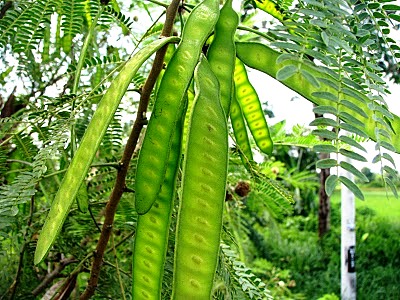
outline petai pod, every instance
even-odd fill
[[[85,181],[83,181],[78,190],[77,196],[76,199],[78,208],[80,212],[85,213],[89,210],[89,198]]]
[[[366,132],[371,139],[376,140],[376,123],[369,107],[370,100],[367,96],[341,81],[340,85],[337,79],[333,77],[316,65],[309,62],[304,62],[294,56],[293,59],[286,59],[281,62],[277,62],[278,57],[282,54],[263,44],[250,42],[236,43],[237,55],[241,61],[245,63],[248,67],[254,68],[276,78],[278,71],[287,66],[295,66],[299,71],[294,73],[292,76],[281,81],[285,85],[298,93],[310,101],[318,105],[330,105],[333,103],[325,97],[321,97],[321,94],[330,94],[337,95],[338,91],[339,84],[344,92],[342,96],[344,98],[354,106],[358,107],[362,113],[358,113],[349,107],[341,104],[340,110],[348,113],[352,115],[362,123],[362,127],[356,124],[354,126],[359,128]],[[394,147],[397,153],[400,153],[400,134],[390,131],[390,135],[387,139]],[[400,128],[400,117],[395,114],[390,122],[393,128]],[[317,84],[310,82],[309,77],[311,77],[318,82]],[[384,141],[386,137],[381,137]],[[308,74],[307,78],[304,74]]]
[[[219,16],[218,1],[214,0],[205,0],[194,8],[188,18],[183,30],[181,41],[171,59],[166,69],[159,88],[151,117],[149,121],[138,160],[135,183],[135,207],[138,214],[145,214],[152,206],[160,190],[165,174],[172,136],[176,123],[180,118],[179,113],[184,102],[185,95],[201,52],[203,45],[214,26]]]
[[[272,155],[273,143],[260,101],[256,91],[249,81],[244,64],[238,59],[236,60],[234,79],[237,99],[241,107],[249,128],[257,145],[261,151],[269,155]]]
[[[228,117],[230,109],[230,105],[233,93],[232,94],[233,86],[233,76],[234,72],[236,55],[234,37],[239,21],[238,15],[232,7],[232,0],[226,0],[226,1],[220,12],[220,15],[215,27],[214,37],[208,50],[207,54],[207,58],[210,64],[212,70],[218,79],[219,80],[221,95],[221,103],[227,117]]]
[[[277,19],[282,22],[283,21],[287,18],[284,10],[279,4],[274,1],[270,0],[254,0],[253,4],[254,3],[256,7],[264,11]]]
[[[194,88],[194,84],[192,79],[190,86],[187,91],[187,96],[188,102],[187,109],[188,113],[185,115],[183,132],[182,139],[183,152],[185,149],[187,142],[187,133],[189,129],[190,119],[190,112],[192,111],[195,95]]]
[[[205,57],[201,55],[200,62],[195,71],[196,96],[194,106],[192,111],[184,161],[181,202],[178,217],[176,234],[174,276],[172,298],[185,300],[210,299],[213,285],[213,280],[217,264],[222,224],[223,209],[226,191],[226,184],[228,157],[228,132],[226,118],[219,99],[219,84]]]
[[[243,161],[242,155],[244,155],[248,161],[252,161],[253,157],[250,144],[246,126],[242,110],[238,101],[236,97],[236,93],[235,91],[231,102],[230,113],[230,117],[233,130],[237,145],[241,153],[242,161]]]
[[[111,121],[116,110],[132,79],[142,64],[156,51],[169,42],[176,42],[179,38],[172,37],[157,40],[148,45],[135,54],[123,67],[120,72],[115,78],[99,103],[97,108],[89,124],[77,150],[70,164],[59,189],[53,201],[48,215],[38,240],[33,263],[38,264],[43,260],[56,238],[61,229],[70,208],[86,175],[92,161],[96,153],[108,126]]]
[[[132,299],[161,299],[161,293],[165,259],[168,245],[169,228],[172,209],[176,195],[175,190],[179,163],[181,155],[181,147],[184,116],[177,124],[172,138],[171,149],[167,164],[167,168],[164,181],[156,200],[151,208],[146,214],[138,216],[136,236],[135,235],[133,258]]]
[[[155,87],[155,93],[157,94],[160,87],[160,85],[162,78],[164,75],[166,66],[167,66],[176,48],[175,44],[169,44],[166,51],[164,58],[163,69],[161,70],[156,82]]]

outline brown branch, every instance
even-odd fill
[[[6,1],[2,7],[1,6],[0,13],[0,19],[2,19],[5,15],[8,10],[12,7],[12,1]]]
[[[146,120],[145,116],[151,93],[156,82],[156,80],[162,68],[167,46],[165,46],[156,53],[152,68],[146,81],[143,88],[135,122],[124,151],[121,161],[121,166],[117,173],[116,181],[108,202],[106,207],[105,218],[103,225],[101,234],[94,254],[94,258],[91,270],[89,281],[84,293],[80,296],[80,300],[84,300],[92,297],[98,284],[99,275],[104,255],[112,230],[115,213],[119,202],[125,189],[125,181],[131,159],[136,146],[137,142]],[[173,0],[166,10],[166,18],[161,36],[170,36],[171,34],[176,14],[179,6],[180,0]]]
[[[71,277],[75,276],[78,274],[87,270],[85,266],[85,262],[94,256],[94,252],[92,252],[85,256],[78,264],[75,268],[68,276]],[[133,231],[124,237],[116,244],[114,248],[118,248],[121,245],[131,237],[134,235],[135,231]],[[113,249],[113,248],[109,248],[105,253],[107,254],[114,250]]]
[[[19,110],[23,108],[21,105],[17,106],[15,102],[16,98],[15,95],[16,89],[16,85],[13,90],[9,96],[3,107],[0,112],[0,118],[5,118],[10,117]],[[1,106],[1,102],[0,104]]]
[[[34,296],[38,296],[53,280],[59,277],[61,273],[69,264],[77,262],[77,260],[76,259],[71,257],[72,258],[66,258],[61,260],[51,272],[47,274],[40,284],[32,291],[32,295]]]
[[[319,198],[318,215],[318,233],[320,240],[330,229],[330,214],[331,216],[330,197],[326,192],[325,187],[326,181],[330,174],[330,168],[324,168],[320,170],[319,178],[320,180],[319,192],[318,193]],[[319,159],[325,159],[330,157],[329,153],[319,153]],[[324,115],[315,113],[315,119],[323,116]],[[324,141],[329,140],[326,138],[320,138]]]

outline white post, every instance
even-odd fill
[[[356,300],[356,282],[355,259],[355,247],[356,243],[355,222],[355,198],[353,193],[346,187],[342,183],[341,198],[341,300]],[[353,181],[355,177],[350,173],[345,171],[342,175]],[[351,163],[350,159],[346,158],[344,159],[349,163]]]

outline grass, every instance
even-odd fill
[[[375,211],[379,218],[386,219],[391,222],[396,223],[400,223],[400,199],[396,199],[389,191],[386,195],[386,191],[384,189],[370,188],[365,188],[361,191],[363,191],[365,197],[365,201],[356,198],[356,209],[364,208],[367,207]],[[340,191],[335,191],[331,198],[332,204],[340,203]]]

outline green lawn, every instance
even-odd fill
[[[389,191],[387,195],[385,189],[362,189],[365,197],[364,201],[356,198],[356,208],[368,207],[376,212],[378,217],[385,218],[400,224],[400,198],[396,199]],[[335,191],[331,199],[332,203],[340,203],[340,191]]]

